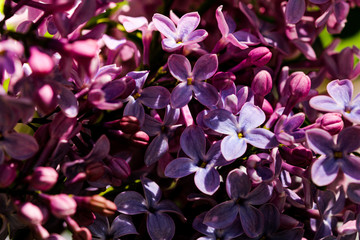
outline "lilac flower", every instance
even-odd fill
[[[110,227],[108,218],[104,216],[100,215],[96,215],[96,219],[92,225],[88,226],[88,228],[92,234],[93,238],[94,239],[98,239],[105,240],[110,238],[115,239],[120,239],[120,237],[131,234],[138,234],[134,225],[132,222],[130,217],[125,215],[120,215],[115,218],[112,222]]]
[[[220,52],[228,43],[230,43],[237,47],[241,49],[245,49],[249,46],[256,45],[260,43],[259,39],[255,37],[255,36],[248,32],[239,30],[239,31],[234,32],[236,27],[236,23],[234,21],[230,16],[222,14],[222,10],[223,6],[222,5],[217,8],[216,13],[216,18],[218,25],[218,27],[222,35],[222,37],[217,44],[214,49],[213,52],[214,53]]]
[[[192,12],[186,14],[181,17],[177,23],[177,28],[173,21],[167,17],[161,14],[156,13],[153,17],[153,22],[158,31],[166,37],[162,41],[162,46],[165,51],[172,52],[178,50],[184,46],[189,45],[203,41],[208,35],[206,31],[202,29],[195,30],[200,22],[200,15],[196,12]]]
[[[179,118],[180,114],[180,109],[172,109],[169,104],[166,108],[165,114],[163,122],[161,122],[152,117],[147,115],[145,116],[146,120],[143,129],[149,136],[156,136],[151,142],[147,149],[145,153],[145,164],[149,166],[159,160],[169,149],[169,140],[173,137],[175,129],[181,126],[181,124],[176,124]]]
[[[221,152],[226,160],[231,160],[242,156],[245,152],[247,148],[247,143],[259,148],[265,149],[269,149],[274,147],[278,144],[273,133],[268,130],[261,128],[256,128],[259,126],[265,121],[265,114],[260,108],[249,102],[246,102],[243,106],[238,117],[226,110],[220,109],[213,110],[204,117],[204,122],[206,126],[215,131],[226,135],[221,142]]]
[[[327,91],[330,96],[316,96],[310,99],[309,103],[311,107],[315,109],[320,111],[331,112],[338,112],[342,114],[346,119],[354,123],[360,123],[360,93],[352,100],[353,92],[353,83],[347,79],[343,80],[335,80],[331,82],[327,85]]]
[[[204,223],[209,226],[215,228],[224,228],[229,226],[234,222],[238,215],[240,216],[240,220],[244,231],[246,235],[252,238],[257,236],[264,231],[264,219],[262,213],[252,205],[260,205],[266,203],[271,198],[272,192],[272,187],[264,183],[259,185],[251,191],[251,182],[246,174],[239,169],[233,169],[228,175],[226,181],[226,188],[228,196],[231,200],[226,201],[215,206],[205,215]]]
[[[207,54],[200,57],[195,64],[192,72],[190,63],[188,59],[182,55],[176,54],[172,54],[168,59],[168,64],[170,72],[174,78],[175,78],[181,82],[173,89],[171,96],[171,105],[175,108],[179,108],[184,106],[191,100],[193,92],[197,100],[202,104],[206,106],[210,106],[215,105],[218,101],[218,93],[215,87],[210,84],[203,81],[213,76],[217,70],[218,66],[218,62],[216,54]]]
[[[276,137],[279,142],[286,145],[290,145],[304,141],[305,141],[305,131],[299,128],[303,123],[305,119],[305,114],[303,113],[299,113],[292,116],[290,116],[282,115],[275,125],[274,132]]]
[[[158,109],[165,108],[168,104],[170,100],[170,95],[169,91],[165,88],[161,86],[152,86],[144,88],[143,87],[145,83],[147,77],[150,71],[132,71],[134,72],[129,72],[126,76],[130,77],[134,79],[136,85],[134,90],[128,98],[128,102],[124,110],[124,116],[135,116],[139,121],[141,126],[144,122],[145,114],[143,105],[144,105],[153,109]]]
[[[220,142],[214,143],[210,148],[207,153],[205,153],[206,141],[205,135],[202,129],[197,126],[188,126],[183,132],[180,139],[180,145],[188,157],[180,157],[175,159],[166,166],[165,175],[168,177],[177,178],[187,176],[195,172],[194,181],[199,190],[206,194],[211,195],[216,192],[220,185],[220,176],[214,167],[230,164],[223,157],[220,150]]]
[[[339,134],[335,144],[333,138],[327,131],[320,129],[311,129],[306,131],[306,138],[309,145],[312,150],[321,156],[312,164],[311,171],[311,178],[314,183],[319,186],[325,186],[333,182],[337,176],[340,169],[350,180],[360,180],[360,175],[358,174],[360,170],[360,158],[353,155],[351,153],[360,147],[360,142],[357,140],[360,133],[360,128],[353,126],[344,129]]]
[[[156,183],[151,180],[146,178],[142,178],[142,183],[145,196],[145,200],[138,192],[132,191],[128,191],[122,192],[118,195],[116,197],[114,201],[117,206],[119,212],[125,214],[130,215],[134,215],[144,213],[148,214],[146,219],[147,225],[147,230],[152,240],[168,239],[172,239],[174,235],[175,231],[175,226],[174,222],[171,217],[163,212],[170,212],[175,213],[182,217],[182,215],[180,211],[176,205],[170,201],[166,200],[160,201],[161,197],[161,191],[159,187]]]
[[[204,219],[205,216],[207,212],[204,212],[197,216],[194,220],[192,224],[194,229],[195,229],[205,235],[207,236],[205,237],[201,237],[196,240],[216,240],[220,239],[225,240],[230,240],[235,238],[243,234],[243,230],[240,222],[238,218],[228,227],[222,229],[218,229],[211,227],[208,226],[203,223]]]
[[[246,162],[247,172],[247,173],[249,177],[254,183],[258,184],[262,182],[268,182],[273,180],[275,175],[275,172],[274,161],[269,154],[265,153],[260,153],[256,154],[250,155]]]
[[[0,82],[2,83],[5,71],[9,74],[14,74],[17,69],[16,68],[16,62],[20,61],[19,60],[18,58],[23,54],[24,49],[22,45],[16,41],[12,40],[7,40],[0,42],[0,52],[2,53],[0,57],[0,78],[1,76]]]

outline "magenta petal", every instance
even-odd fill
[[[185,44],[181,43],[177,43],[174,39],[170,38],[164,38],[161,43],[164,50],[165,51],[169,52],[173,52],[181,48]]]
[[[185,82],[181,82],[183,83],[178,84],[173,90],[171,94],[171,99],[170,97],[171,104],[173,108],[180,108],[184,106],[188,103],[189,103],[192,97],[192,91],[193,93],[191,86],[187,85],[187,83]]]
[[[306,5],[305,0],[289,0],[286,6],[285,15],[287,22],[291,24],[294,24],[300,21],[305,12]]]
[[[231,135],[224,137],[224,138],[221,142],[221,151],[225,159],[229,161],[232,160],[236,159],[242,156],[245,152],[247,148],[247,146],[246,142],[244,138],[240,138],[235,134],[236,135]]]
[[[167,165],[165,171],[165,176],[172,178],[180,178],[191,174],[195,172],[198,168],[195,164],[194,166],[194,162],[192,159],[188,158],[176,158]]]
[[[180,144],[182,149],[185,153],[188,156],[196,161],[197,161],[204,158],[205,156],[206,144],[206,140],[204,131],[199,127],[194,125],[187,127],[183,132],[180,139]]]
[[[326,155],[332,155],[333,151],[334,147],[335,148],[332,136],[326,131],[321,129],[310,129],[310,130],[305,131],[306,135],[307,142],[312,150],[319,154]]]
[[[199,13],[195,12],[191,12],[184,15],[180,18],[177,27],[177,33],[179,38],[182,39],[188,35],[196,29],[200,22],[200,17]]]
[[[165,108],[168,103],[169,103],[170,99],[170,93],[165,87],[159,86],[151,86],[144,89],[143,90],[140,97],[142,103],[146,106],[154,109],[158,109]]]
[[[219,204],[212,208],[206,215],[204,219],[204,224],[218,229],[220,228],[224,228],[230,225],[235,220],[237,216],[239,211],[239,207],[238,206],[234,201],[230,200]]]
[[[78,113],[78,104],[77,100],[72,92],[68,89],[64,87],[63,86],[60,90],[60,92],[58,98],[58,102],[59,106],[63,112],[66,117],[72,118],[76,117]]]
[[[220,186],[220,176],[218,172],[212,167],[210,168],[199,168],[194,177],[194,180],[195,184],[200,191],[204,193],[209,195],[213,195],[217,190]]]
[[[212,85],[208,83],[204,82],[195,82],[193,86],[193,88],[194,94],[197,100],[202,104],[210,107],[216,105],[219,100],[219,95],[217,89]]]
[[[185,56],[177,54],[172,54],[168,59],[168,65],[170,72],[174,78],[175,78],[180,81],[185,81],[185,83],[190,76],[191,74],[191,65],[189,61]]]
[[[257,209],[254,207],[249,205],[245,205],[245,206],[241,205],[239,211],[241,223],[244,231],[246,235],[252,238],[255,238],[263,232],[264,225],[264,221],[262,213]]]
[[[6,153],[12,157],[12,158],[20,160],[24,160],[29,158],[31,157],[38,151],[39,147],[34,137],[31,136],[26,134],[20,133],[11,133],[5,137],[4,136],[2,140],[0,140],[0,146],[2,145]]]
[[[353,85],[351,81],[346,79],[344,80],[335,80],[331,82],[327,85],[327,89],[328,93],[337,103],[343,105],[341,106],[345,106],[351,101],[353,92]]]
[[[202,29],[198,29],[192,32],[187,36],[183,39],[183,43],[184,45],[188,45],[200,42],[204,40],[208,35],[208,32],[206,30]]]
[[[224,13],[223,15],[222,10],[223,6],[222,5],[218,7],[216,11],[216,18],[218,25],[218,27],[220,31],[223,36],[227,36],[229,33],[229,28],[224,16]]]
[[[205,54],[198,59],[194,66],[193,71],[193,79],[196,81],[200,81],[208,79],[214,75],[217,70],[218,66],[218,60],[216,54]]]
[[[168,38],[172,38],[175,39],[176,37],[176,28],[174,23],[167,17],[161,14],[155,13],[152,19],[155,26],[158,31],[162,34]]]
[[[237,31],[232,34],[229,34],[228,38],[227,39],[234,45],[240,48],[241,49],[245,49],[244,46],[247,46],[245,47],[256,45],[260,43],[260,40],[252,34],[248,32],[242,31]]]
[[[336,161],[332,158],[330,158],[323,156],[316,160],[313,164],[311,168],[311,176],[312,180],[316,185],[321,186],[325,186],[333,182],[337,176],[339,170],[339,166]]]
[[[246,198],[251,188],[251,183],[249,178],[246,173],[242,171],[239,169],[235,169],[230,172],[229,173],[226,180],[226,190],[228,195],[231,199],[236,200],[239,198]]]
[[[175,226],[174,222],[171,217],[164,213],[158,212],[154,213],[149,213],[147,217],[147,230],[151,238],[152,239],[156,240],[165,239],[172,239],[175,233]]]
[[[341,104],[339,104],[332,98],[328,96],[316,96],[312,98],[311,98],[309,102],[310,106],[315,109],[320,111],[331,112],[342,112],[345,106]]]
[[[117,210],[122,213],[130,215],[134,215],[147,212],[147,208],[145,204],[145,200],[142,195],[136,192],[132,191],[126,191],[119,194],[118,194],[114,200],[115,205],[117,206]]]

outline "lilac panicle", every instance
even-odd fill
[[[175,204],[170,201],[166,200],[160,201],[161,197],[161,189],[156,183],[151,180],[146,178],[142,178],[142,182],[145,198],[138,193],[133,191],[128,191],[122,192],[118,195],[116,197],[114,201],[117,206],[119,212],[125,214],[130,215],[134,215],[143,213],[147,213],[147,230],[152,240],[170,239],[174,236],[175,230],[175,226],[174,222],[171,217],[163,212],[170,212],[178,214],[182,217],[182,215],[180,211]]]
[[[353,83],[347,79],[343,80],[335,80],[331,82],[327,85],[327,89],[329,96],[316,96],[310,99],[310,106],[315,109],[320,111],[331,112],[338,112],[342,114],[346,119],[354,123],[360,123],[360,93],[352,100],[353,92]]]
[[[350,180],[354,181],[360,180],[360,176],[358,173],[360,170],[360,158],[351,154],[354,151],[360,147],[360,143],[357,139],[360,133],[360,128],[353,126],[344,129],[339,133],[336,144],[334,141],[332,136],[324,130],[320,129],[311,129],[306,131],[306,138],[309,145],[312,150],[321,156],[316,160],[314,162],[311,167],[311,178],[314,183],[319,186],[326,186],[333,182],[337,176],[340,169]]]
[[[202,104],[206,106],[211,106],[217,103],[219,98],[218,93],[215,87],[210,84],[203,81],[213,76],[217,70],[218,66],[218,60],[216,54],[206,54],[200,57],[195,64],[192,72],[190,63],[188,59],[182,55],[176,54],[172,54],[168,59],[168,64],[170,72],[174,78],[175,78],[181,82],[172,91],[170,100],[171,104],[174,108],[179,108],[184,106],[191,100],[193,92],[196,99]]]
[[[192,12],[186,14],[181,17],[175,26],[173,21],[167,17],[163,15],[158,13],[154,14],[152,19],[155,26],[158,31],[166,37],[162,41],[162,46],[165,51],[172,52],[178,50],[184,46],[189,45],[203,41],[208,35],[206,31],[202,29],[195,30],[200,22],[200,15],[196,12]]]
[[[264,217],[260,211],[252,205],[260,205],[266,203],[270,198],[272,194],[272,187],[264,183],[259,185],[251,191],[251,183],[247,175],[239,169],[235,169],[228,173],[226,181],[226,188],[228,196],[231,200],[226,201],[215,206],[205,215],[204,223],[209,226],[218,229],[228,227],[234,222],[238,215],[240,216],[240,220],[245,234],[250,237],[256,237],[264,230]]]
[[[215,167],[225,165],[229,163],[223,157],[220,151],[220,142],[213,143],[207,153],[205,152],[206,140],[203,130],[199,127],[194,125],[186,128],[183,132],[180,139],[180,144],[183,150],[188,157],[180,157],[175,159],[166,166],[165,175],[169,177],[176,178],[183,177],[193,173],[195,173],[194,180],[195,184],[200,191],[206,194],[211,195],[215,193],[220,186],[220,176]]]
[[[273,133],[270,131],[262,128],[258,128],[265,120],[265,114],[260,108],[249,102],[248,102],[243,105],[238,117],[226,110],[222,109],[217,109],[210,112],[204,117],[204,122],[206,126],[215,131],[226,135],[221,142],[221,152],[226,160],[232,160],[242,156],[245,152],[247,148],[247,143],[259,148],[266,149],[270,149],[274,147],[278,144]]]

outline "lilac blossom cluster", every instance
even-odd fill
[[[186,239],[272,239],[276,240],[327,239],[349,240],[357,238],[360,227],[360,94],[354,97],[354,81],[360,74],[360,50],[353,45],[336,52],[337,40],[325,47],[319,39],[319,33],[340,34],[345,27],[349,13],[360,6],[359,0],[257,0],[224,1],[130,0],[4,0],[0,28],[0,239],[30,239],[63,240],[68,232],[74,240],[107,239],[150,239],[155,240]]]

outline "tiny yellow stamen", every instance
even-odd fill
[[[202,162],[200,166],[201,168],[205,168],[207,164],[206,162]]]
[[[192,85],[193,81],[193,78],[192,77],[188,77],[187,80],[187,85]]]
[[[240,131],[238,134],[238,137],[239,139],[243,137],[243,135]]]
[[[139,93],[134,94],[133,96],[135,100],[141,96],[141,94]]]
[[[343,156],[342,152],[336,151],[338,152],[334,152],[334,157],[337,158],[342,158]]]

